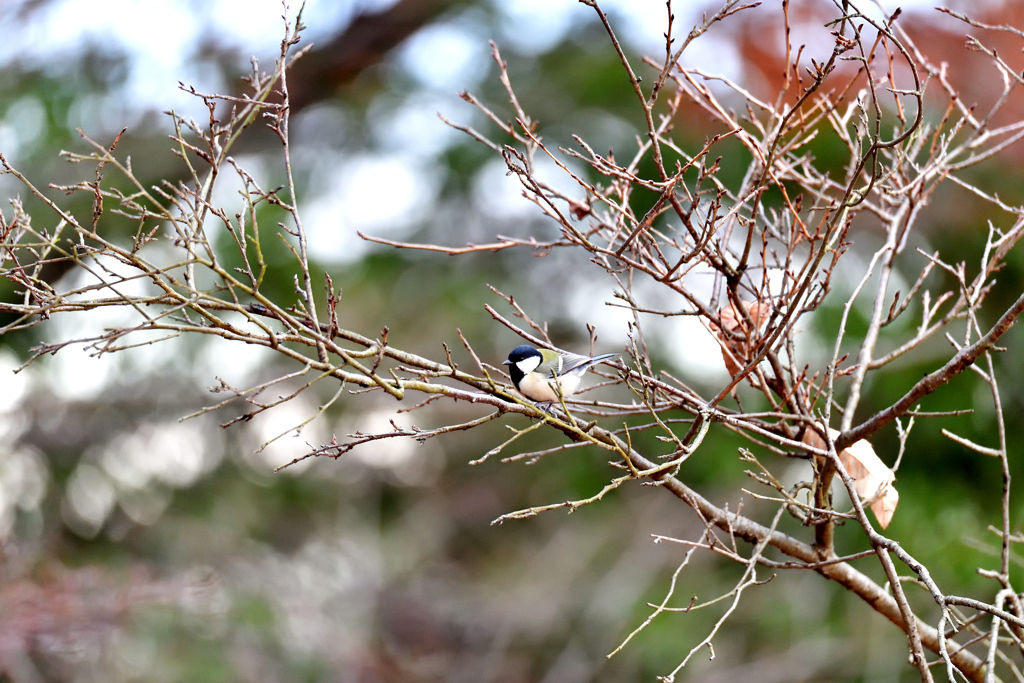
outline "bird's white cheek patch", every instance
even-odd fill
[[[535,369],[540,364],[542,359],[537,356],[532,356],[519,361],[516,365],[524,375],[527,375]]]

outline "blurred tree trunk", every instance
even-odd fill
[[[334,93],[339,87],[349,83],[365,70],[381,61],[389,52],[430,21],[453,6],[460,4],[460,0],[401,0],[383,12],[357,15],[341,33],[325,44],[316,46],[311,52],[299,61],[289,75],[292,111],[297,111]]]

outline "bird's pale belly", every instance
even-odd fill
[[[559,397],[554,389],[555,379],[551,378],[545,378],[535,373],[531,373],[525,376],[520,382],[520,392],[529,399],[538,402],[559,402]],[[581,376],[565,375],[558,380],[563,398],[572,395],[580,383]]]

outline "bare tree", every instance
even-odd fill
[[[458,368],[449,350],[434,360],[393,347],[386,335],[344,328],[337,317],[338,294],[329,276],[315,283],[290,159],[288,70],[300,55],[301,14],[288,26],[274,70],[264,74],[254,62],[249,95],[234,97],[191,91],[209,107],[209,121],[197,122],[172,114],[176,151],[188,169],[189,182],[144,188],[111,143],[69,159],[96,166],[92,178],[57,190],[93,196],[91,218],[76,218],[0,156],[0,163],[52,212],[29,217],[16,200],[10,217],[0,214],[1,274],[16,284],[20,299],[0,307],[14,318],[0,334],[31,328],[56,315],[88,315],[105,308],[130,310],[137,321],[94,336],[40,345],[27,362],[76,344],[102,355],[188,333],[272,349],[293,364],[293,371],[252,388],[217,387],[229,397],[206,412],[243,398],[252,408],[234,421],[250,419],[325,381],[336,388],[310,421],[345,393],[387,393],[410,410],[441,400],[469,402],[486,410],[480,417],[429,429],[397,427],[381,433],[359,433],[312,448],[306,457],[338,457],[359,445],[403,437],[423,441],[518,413],[536,421],[474,462],[511,449],[525,431],[554,428],[570,440],[544,450],[506,454],[504,461],[530,460],[581,447],[599,448],[620,472],[591,497],[509,512],[499,522],[597,502],[609,492],[634,480],[665,489],[694,511],[705,527],[697,539],[660,539],[689,546],[677,574],[700,548],[742,564],[743,576],[729,592],[709,602],[670,608],[671,591],[638,630],[664,611],[689,611],[725,601],[729,606],[710,632],[662,679],[670,682],[699,650],[708,647],[745,592],[784,570],[812,570],[856,595],[906,633],[909,654],[923,681],[933,681],[931,665],[942,664],[949,680],[992,681],[1000,668],[1019,681],[1024,645],[1024,608],[1010,577],[1010,544],[1024,538],[1012,532],[1008,453],[995,354],[999,340],[1024,310],[1024,294],[1002,311],[987,303],[998,273],[1024,232],[1024,211],[965,179],[963,171],[988,161],[1024,136],[1024,121],[994,125],[1021,77],[978,37],[967,46],[988,56],[1004,87],[983,114],[960,99],[942,64],[935,64],[917,48],[894,14],[843,0],[832,1],[830,51],[812,57],[789,43],[790,2],[782,2],[787,61],[784,85],[770,102],[727,78],[685,66],[681,57],[708,29],[756,6],[732,0],[681,36],[669,6],[664,57],[644,61],[654,85],[646,86],[597,0],[580,0],[595,11],[633,89],[643,122],[636,149],[626,160],[598,153],[596,142],[576,137],[573,149],[554,148],[539,136],[537,123],[521,105],[497,46],[492,49],[511,110],[510,119],[469,93],[463,93],[505,136],[500,141],[468,127],[452,124],[499,155],[530,198],[561,232],[555,241],[497,236],[493,243],[452,247],[364,238],[400,248],[458,254],[527,248],[542,256],[558,248],[579,254],[616,287],[616,302],[633,314],[625,360],[597,386],[627,398],[601,401],[582,392],[545,411],[518,395],[501,372],[459,335],[476,368]],[[963,598],[932,580],[930,570],[882,532],[895,510],[894,467],[883,465],[866,440],[895,422],[901,453],[912,457],[914,421],[959,413],[924,413],[917,403],[969,368],[989,386],[998,427],[989,446],[943,430],[964,449],[1002,463],[1001,552],[997,566],[977,570],[993,581],[989,600]],[[1007,214],[1003,225],[989,224],[981,262],[969,267],[954,255],[908,250],[934,191],[955,184]],[[706,397],[655,364],[644,334],[652,319],[693,315],[717,336],[732,380]],[[750,439],[741,454],[760,490],[749,493],[775,510],[762,519],[715,505],[677,476],[682,464],[714,439],[719,427]],[[882,225],[886,237],[845,299],[827,360],[816,366],[797,357],[796,343],[806,317],[835,296],[831,286],[861,225]],[[948,363],[911,385],[899,400],[858,422],[856,416],[870,376],[943,335],[951,346]],[[264,188],[228,154],[240,134],[265,120],[280,140],[287,181],[281,189]],[[284,237],[294,261],[294,298],[282,302],[265,295],[263,246],[270,235]],[[508,318],[489,306],[489,314],[533,345],[554,348],[546,328],[509,296],[498,292],[512,310]],[[721,131],[691,150],[671,136],[683,108],[694,105],[711,117]],[[91,277],[87,285],[61,292],[40,276],[44,266],[71,261]],[[236,175],[245,187],[243,211],[215,205],[212,190],[225,174]],[[810,142],[826,135],[846,149],[842,172],[836,173],[809,153]],[[109,203],[139,226],[130,244],[106,236],[103,219]],[[855,521],[866,550],[840,557],[833,546],[836,524]],[[536,175],[537,155],[548,158],[575,183],[575,193],[559,191]],[[865,333],[852,340],[847,333],[848,316],[862,293],[873,299]],[[793,458],[811,464],[812,480],[786,487],[777,471]],[[895,321],[912,314],[919,318],[887,353],[878,342]],[[925,260],[908,292],[894,291],[894,275],[918,257]],[[853,566],[854,560],[876,557],[889,581],[881,586]],[[913,611],[903,586],[908,582],[924,586],[934,605]],[[288,220],[270,228],[256,218],[262,204],[281,208]],[[853,503],[849,510],[836,510],[831,493],[836,476]],[[635,448],[634,435],[656,431],[662,452]],[[726,138],[739,142],[748,157],[715,156]],[[739,187],[720,180],[722,168],[745,164]],[[303,383],[276,400],[261,395],[298,377]],[[124,193],[104,179],[115,170],[134,188]],[[778,530],[787,514],[807,530],[799,535]],[[977,29],[1021,32],[952,15]],[[956,286],[932,295],[943,274]],[[221,122],[214,110],[227,106],[231,115]],[[769,559],[770,548],[790,559]]]

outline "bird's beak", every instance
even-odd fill
[[[501,362],[502,365],[508,365],[512,362],[511,361],[507,359]]]

